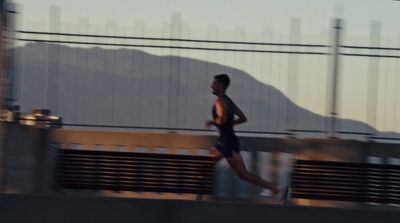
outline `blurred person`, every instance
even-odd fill
[[[217,127],[219,134],[218,140],[211,150],[210,153],[215,156],[216,160],[220,160],[223,156],[226,159],[230,166],[238,176],[240,179],[266,189],[269,189],[273,194],[278,195],[280,199],[286,199],[283,197],[286,190],[279,190],[274,184],[263,179],[259,175],[249,172],[247,169],[240,153],[240,144],[234,130],[234,126],[240,124],[244,123],[248,120],[245,115],[237,105],[226,95],[226,91],[230,83],[230,79],[227,74],[219,74],[214,76],[214,79],[211,86],[213,94],[217,97],[213,104],[212,111],[212,120],[205,121],[205,125],[208,129],[213,125]]]

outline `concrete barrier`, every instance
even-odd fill
[[[145,132],[128,132],[75,129],[45,129],[13,124],[7,124],[4,148],[2,160],[4,159],[1,183],[7,192],[27,194],[46,194],[53,191],[54,163],[55,148],[66,146],[78,146],[87,149],[98,149],[96,146],[109,150],[122,149],[128,150],[142,148],[150,152],[157,152],[159,148],[178,152],[182,150],[192,153],[207,149],[215,142],[216,138],[211,135]],[[383,163],[393,163],[400,162],[400,145],[337,139],[303,139],[273,138],[241,136],[240,139],[246,163],[251,171],[269,176],[268,180],[279,182],[283,175],[279,171],[284,157],[321,160],[367,162],[371,156]],[[236,177],[230,168],[220,168],[217,183],[216,197],[220,200],[235,200],[240,201],[244,199],[263,198],[259,189],[245,184]],[[299,200],[295,203],[302,205],[344,206],[330,201]],[[267,163],[260,162],[262,157],[266,158],[267,154],[270,158]]]

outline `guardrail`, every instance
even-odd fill
[[[53,193],[55,152],[60,149],[91,150],[107,151],[160,153],[193,155],[200,154],[206,155],[216,139],[216,135],[177,133],[147,132],[135,132],[101,131],[77,129],[44,129],[12,124],[7,126],[7,142],[5,146],[6,168],[6,177],[5,186],[10,191],[21,193]],[[258,174],[268,180],[280,183],[291,169],[292,160],[297,159],[360,162],[391,164],[400,164],[400,145],[350,140],[328,139],[303,139],[254,137],[240,135],[239,139],[242,146],[242,156],[249,170]],[[221,200],[242,200],[262,202],[268,202],[268,194],[260,189],[239,180],[224,160],[223,160],[216,164],[216,178],[214,199]],[[89,194],[97,196],[111,196],[155,198],[196,199],[192,196],[164,194],[134,193],[121,193],[109,191],[98,191]],[[309,205],[317,205],[321,204],[335,206],[335,203],[330,202],[299,199],[294,204]]]

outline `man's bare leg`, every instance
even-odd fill
[[[241,179],[248,182],[258,186],[264,188],[271,190],[271,191],[276,194],[280,192],[279,191],[272,183],[267,181],[263,179],[258,175],[255,174],[248,171],[242,158],[240,154],[234,153],[233,152],[233,156],[229,158],[226,158],[229,164],[235,172],[239,177]]]
[[[210,150],[209,154],[211,154],[214,158],[216,162],[220,161],[223,157],[223,155],[215,148],[213,146]]]

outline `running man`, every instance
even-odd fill
[[[226,94],[226,91],[230,83],[230,78],[225,74],[220,74],[215,76],[214,75],[214,80],[211,86],[213,93],[217,98],[213,105],[212,114],[213,120],[209,120],[205,121],[205,125],[208,129],[213,125],[217,127],[219,131],[219,137],[211,152],[219,160],[223,156],[240,179],[261,187],[271,190],[274,194],[278,194],[279,190],[270,182],[263,179],[259,176],[248,171],[240,154],[240,148],[239,141],[234,131],[234,125],[242,124],[248,120],[245,115]],[[238,118],[234,119],[236,115]]]

